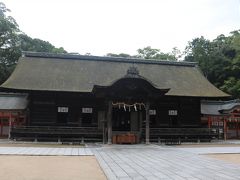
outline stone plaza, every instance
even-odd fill
[[[107,145],[103,146],[89,145],[85,147],[63,147],[59,148],[55,147],[0,147],[0,155],[13,155],[60,156],[95,156],[99,163],[107,178],[111,180],[118,179],[169,179],[182,180],[186,179],[193,180],[200,180],[215,179],[219,180],[224,179],[240,179],[240,166],[236,164],[231,163],[220,160],[207,157],[206,154],[225,153],[233,153],[235,154],[240,153],[240,147],[187,147],[165,146],[161,146],[152,144],[150,145]]]

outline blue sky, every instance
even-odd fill
[[[121,53],[136,54],[136,49],[148,46],[159,49],[164,52],[170,52],[174,46],[183,51],[188,42],[196,37],[203,36],[211,40],[222,34],[228,35],[228,33],[234,30],[240,29],[240,0],[66,0],[20,0],[2,0],[12,12],[9,14],[15,18],[19,25],[21,30],[33,38],[39,38],[48,41],[58,47],[63,46],[68,52],[77,52],[81,54],[90,53],[94,55],[104,55],[109,52],[114,53]]]

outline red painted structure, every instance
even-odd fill
[[[25,125],[26,121],[26,113],[27,103],[28,105],[27,97],[25,94],[7,93],[0,93],[0,136],[1,138],[10,136],[10,131],[12,126],[20,126]]]
[[[239,100],[233,100],[231,101],[223,101],[219,102],[215,101],[206,101],[202,102],[202,124],[206,125],[206,121],[207,123],[208,128],[215,128],[219,133],[220,138],[222,138],[226,140],[229,139],[239,139],[240,137],[240,105]],[[204,108],[208,110],[208,114],[204,114]],[[211,110],[212,107],[212,112]]]
[[[10,127],[15,125],[20,126],[25,124],[26,118],[24,112],[20,111],[12,111],[8,110],[10,111],[0,111],[0,137],[5,137],[9,136],[9,129]]]

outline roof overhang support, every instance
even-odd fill
[[[161,89],[157,88],[151,83],[145,79],[136,77],[125,77],[115,81],[112,85],[108,86],[104,86],[96,85],[93,88],[92,93],[93,93],[98,97],[107,97],[113,99],[120,99],[124,97],[124,98],[129,99],[135,98],[136,99],[140,99],[147,100],[145,99],[160,97],[164,95],[170,90],[169,88],[165,89]]]

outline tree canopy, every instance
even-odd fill
[[[178,50],[175,46],[173,49],[171,53],[164,53],[159,50],[161,49],[155,49],[150,46],[148,46],[137,50],[137,54],[135,55],[131,55],[123,53],[118,54],[110,53],[109,53],[105,56],[115,57],[132,58],[150,59],[155,60],[163,60],[176,61],[180,58],[181,54],[180,50]]]
[[[34,39],[21,32],[17,23],[14,18],[8,15],[10,11],[5,5],[4,3],[0,2],[0,83],[4,82],[6,80],[13,70],[20,56],[22,51],[48,52],[61,53],[66,53],[66,52],[62,47],[58,48],[57,48],[48,42],[40,39]]]
[[[19,45],[18,42],[19,42],[18,35],[20,32],[19,28],[15,20],[10,16],[6,15],[10,10],[6,8],[4,4],[0,2],[0,82],[3,82],[9,75],[12,71],[13,67],[15,64],[17,60],[20,55]]]
[[[46,41],[39,39],[34,38],[34,39],[30,37],[25,34],[20,34],[19,36],[20,50],[23,51],[43,52],[61,53],[67,53],[67,52],[63,47],[57,48],[50,43]]]
[[[240,95],[240,30],[231,32],[229,36],[220,35],[215,39],[211,41],[204,38],[205,37],[196,38],[189,42],[186,48],[184,61],[197,62],[199,66],[206,78],[216,86],[226,92],[230,94],[239,99]]]

